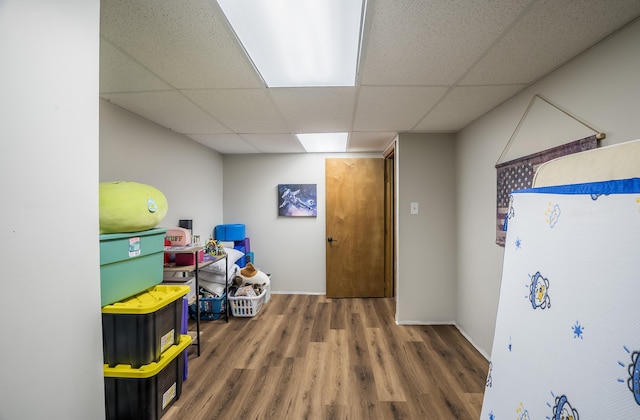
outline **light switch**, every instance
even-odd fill
[[[417,202],[412,202],[411,205],[411,214],[418,214],[419,212],[419,207]]]

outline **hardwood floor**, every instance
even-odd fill
[[[162,420],[259,419],[479,419],[489,362],[453,326],[399,326],[395,324],[395,301],[389,298],[355,299],[331,299],[316,295],[273,295],[255,318],[230,318],[227,324],[223,320],[202,322],[201,357],[195,357],[195,346],[191,346],[188,364],[188,379],[184,382],[181,396],[167,412]]]

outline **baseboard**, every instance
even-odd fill
[[[396,321],[396,325],[452,325],[456,325],[454,322],[450,321],[424,322],[426,321],[404,321],[400,322]]]
[[[477,346],[469,336],[469,335],[464,332],[457,323],[449,321],[437,322],[412,321],[404,321],[400,322],[396,321],[396,325],[453,325],[470,344],[488,361],[490,361],[489,355],[483,350]]]
[[[273,291],[269,292],[273,295],[274,294],[282,294],[303,295],[324,295],[327,293],[321,292],[317,292],[297,291]]]
[[[486,352],[479,348],[461,328],[456,324],[454,324],[458,330],[469,343],[488,361],[490,361],[490,357]]]

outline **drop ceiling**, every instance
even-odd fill
[[[214,0],[101,0],[100,97],[107,102],[190,138],[223,154],[304,153],[295,133],[349,132],[348,152],[382,152],[398,133],[425,133],[456,132],[630,22],[640,15],[640,0],[508,0],[368,0],[361,57],[356,87],[266,88]]]

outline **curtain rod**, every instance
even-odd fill
[[[539,94],[535,94],[532,98],[523,115],[519,121],[514,131],[502,152],[496,164],[497,165],[501,162],[504,156],[509,149],[513,141],[523,122],[530,111],[534,103],[536,98],[539,98],[578,122],[596,133],[596,139],[601,140],[605,138],[606,134],[596,129],[581,119],[577,117],[563,108],[547,99]]]

